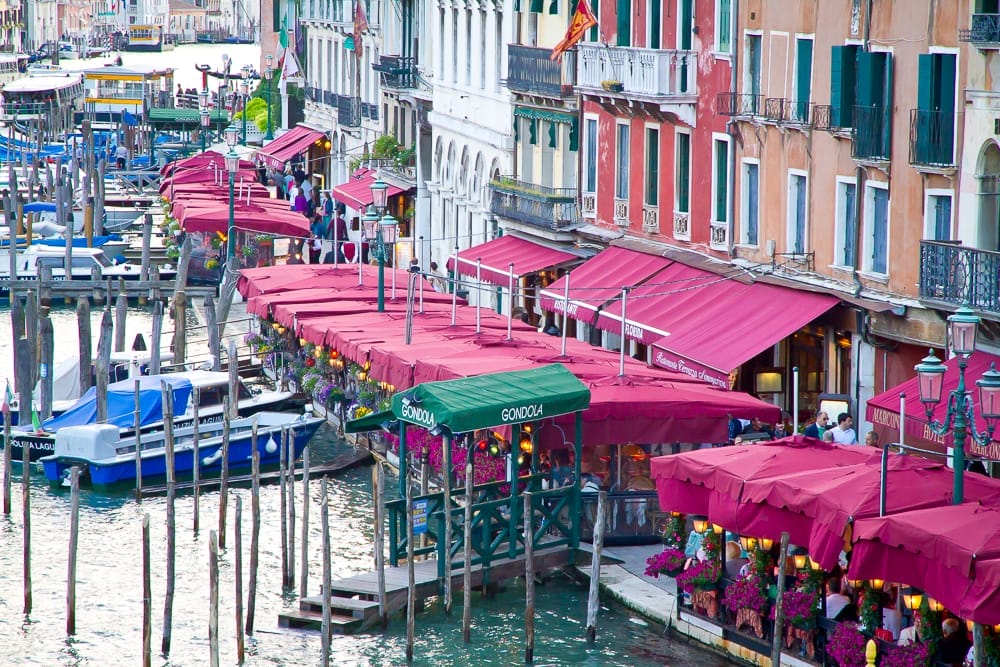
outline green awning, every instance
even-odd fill
[[[532,107],[520,106],[515,106],[512,114],[516,117],[522,117],[534,120],[545,120],[557,123],[570,124],[574,123],[577,119],[576,114],[552,110],[540,109]]]
[[[200,110],[187,108],[151,108],[148,112],[148,119],[150,123],[157,124],[185,124],[196,125],[200,124]],[[215,109],[210,112],[211,122],[213,125],[229,122],[227,110],[222,109]]]
[[[487,428],[533,421],[588,409],[591,391],[561,364],[552,364],[528,370],[491,374],[440,382],[425,383],[393,395],[391,410],[372,414],[345,424],[345,430],[351,433],[374,430],[394,419],[431,429],[441,427],[453,433],[462,433]]]
[[[345,432],[350,433],[357,433],[378,430],[387,422],[397,421],[397,417],[389,410],[371,413],[358,419],[348,421],[345,425]]]

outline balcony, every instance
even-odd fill
[[[551,61],[552,50],[515,44],[508,44],[508,66],[507,87],[514,92],[560,98],[572,96],[576,70],[575,55],[571,52],[565,53],[561,62]]]
[[[658,212],[659,212],[658,207],[655,205],[643,204],[643,216],[642,225],[644,233],[656,234],[660,234],[660,228]]]
[[[661,110],[677,113],[685,122],[694,123],[694,107],[697,101],[697,56],[695,51],[681,50],[658,50],[634,47],[599,46],[581,43],[578,47],[577,86],[581,93],[605,96],[619,96],[625,99],[661,104]]]
[[[981,48],[989,46],[1000,48],[1000,14],[972,14],[971,28],[959,30],[959,41],[972,43]]]
[[[360,98],[340,95],[335,95],[338,120],[338,124],[343,127],[358,127],[361,123],[361,102]]]
[[[415,58],[396,55],[381,55],[377,63],[372,63],[373,70],[380,73],[383,87],[390,89],[403,90],[415,88],[416,84],[416,63]]]
[[[747,94],[741,93],[727,92],[718,94],[716,100],[716,113],[720,115],[734,117],[753,117],[759,115],[764,105],[764,99],[762,95],[758,94]]]
[[[956,305],[967,305],[976,310],[1000,314],[1000,252],[965,247],[955,242],[921,240],[920,281],[919,286],[921,298]]]
[[[891,128],[889,111],[877,106],[855,106],[853,110],[854,127],[852,135],[852,157],[856,160],[868,162],[886,162],[890,160]]]
[[[369,119],[373,121],[379,121],[379,109],[377,104],[370,104],[362,102],[360,106],[361,108],[361,117],[364,119]]]
[[[954,154],[954,128],[955,116],[953,112],[913,109],[911,113],[910,128],[910,164],[920,167],[943,168],[947,169],[955,167]]]
[[[517,222],[551,230],[561,230],[575,225],[579,222],[575,188],[553,188],[514,179],[510,177],[501,177],[490,182],[489,186],[492,193],[490,210],[493,214]]]
[[[615,224],[622,227],[629,227],[629,201],[626,199],[616,197],[614,200],[614,209],[613,216]]]

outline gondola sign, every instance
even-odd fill
[[[416,500],[412,502],[412,511],[413,535],[426,534],[428,529],[427,525],[428,499]]]

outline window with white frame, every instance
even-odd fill
[[[619,122],[616,126],[616,164],[615,197],[618,199],[628,199],[629,193],[629,151],[630,129],[628,124]]]
[[[712,221],[720,223],[729,221],[729,137],[725,135],[713,134],[712,210]]]
[[[951,239],[952,225],[952,212],[953,192],[949,190],[928,190],[925,207],[925,224],[924,239],[942,241]]]
[[[644,197],[644,204],[651,206],[658,206],[659,184],[659,130],[655,127],[647,127],[645,141]]]
[[[688,213],[690,205],[690,180],[691,158],[691,136],[688,132],[676,131],[675,136],[675,159],[674,172],[676,181],[675,186],[675,200],[674,211],[681,213]]]
[[[889,241],[888,237],[889,227],[889,192],[887,184],[881,183],[869,183],[866,187],[865,220],[866,255],[864,268],[873,274],[888,275],[888,251]]]
[[[857,259],[857,185],[853,178],[846,177],[838,177],[836,182],[835,203],[835,216],[834,254],[833,261],[835,265],[847,267],[854,267]]]
[[[584,186],[583,191],[589,193],[596,193],[597,157],[598,127],[598,119],[589,117],[584,120],[585,129],[584,136],[585,147],[584,152]]]
[[[807,218],[807,177],[805,172],[790,169],[788,178],[787,239],[787,247],[789,252],[796,253],[804,253],[806,248]]]
[[[730,54],[732,49],[732,0],[716,0],[715,7],[715,52]]]
[[[741,200],[742,204],[741,217],[741,243],[756,247],[759,243],[759,213],[760,209],[759,200],[760,189],[759,176],[759,162],[755,160],[744,159],[742,167],[741,188]]]

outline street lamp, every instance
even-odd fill
[[[265,57],[266,67],[264,71],[265,81],[265,92],[267,107],[267,114],[265,140],[269,140],[273,139],[271,123],[271,97],[270,84],[273,74],[273,70],[272,66],[273,60],[273,56],[269,54]]]
[[[206,153],[206,139],[210,129],[211,117],[209,110],[205,107],[200,110],[201,142],[201,152]]]
[[[964,306],[948,318],[948,332],[953,353],[958,356],[959,377],[957,387],[949,393],[947,413],[943,421],[933,420],[933,413],[942,396],[945,367],[941,360],[934,355],[933,350],[915,367],[920,395],[930,429],[939,436],[944,436],[950,431],[953,435],[953,463],[954,471],[953,504],[960,504],[963,500],[963,480],[965,464],[964,450],[966,438],[971,438],[973,442],[985,446],[991,441],[997,422],[1000,418],[1000,374],[993,364],[976,383],[980,396],[979,412],[987,424],[986,433],[978,433],[975,424],[975,409],[970,392],[966,388],[967,358],[974,352],[978,326],[980,319],[970,308]]]
[[[362,219],[362,223],[365,237],[373,244],[372,251],[377,259],[379,268],[378,277],[378,312],[384,312],[384,293],[385,289],[384,280],[384,271],[385,263],[388,258],[388,246],[394,246],[397,240],[398,232],[397,221],[391,216],[387,214],[380,218],[372,206]]]
[[[227,233],[227,262],[235,256],[235,209],[234,188],[235,176],[239,166],[239,157],[235,150],[237,139],[237,129],[231,126],[225,129],[225,139],[229,149],[225,157],[225,166],[228,173],[229,197],[229,209]]]
[[[241,144],[246,146],[247,122],[247,117],[246,110],[249,94],[249,78],[251,73],[251,69],[249,65],[244,65],[241,69],[242,80],[239,85],[240,94],[242,98],[242,131]]]

